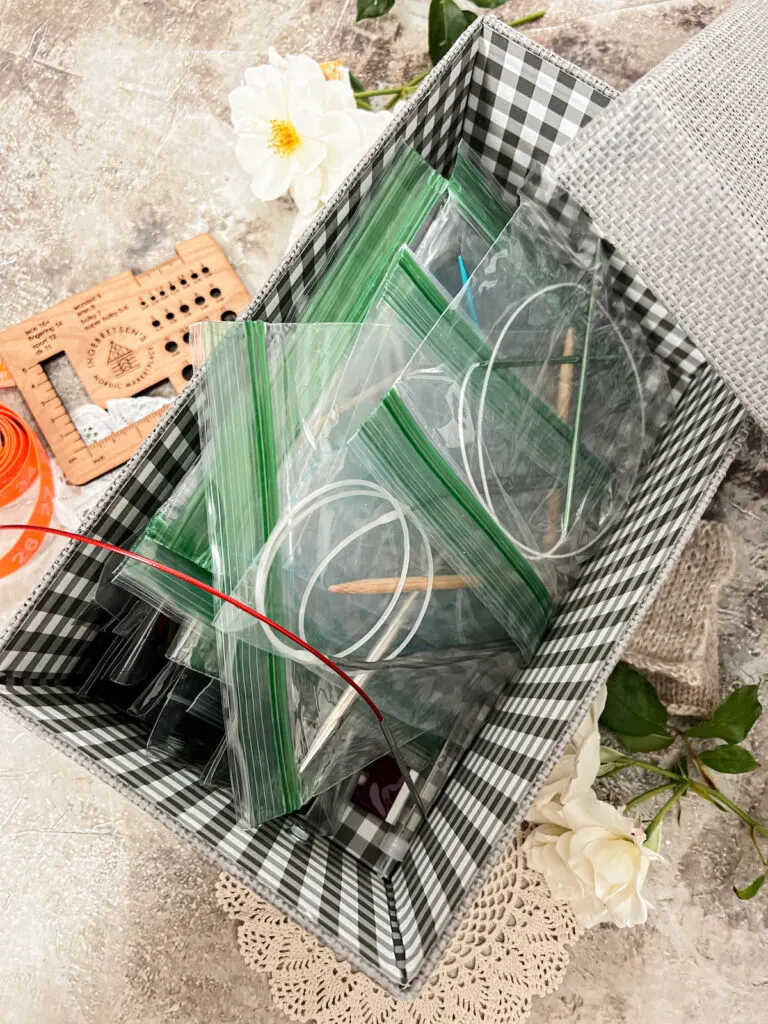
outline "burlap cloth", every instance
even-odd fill
[[[719,589],[731,574],[733,563],[733,550],[728,529],[723,523],[702,522],[669,579],[663,586],[652,607],[634,636],[623,659],[650,679],[668,709],[675,714],[707,717],[719,702],[717,624],[717,606]]]
[[[519,838],[513,842],[487,882],[420,996],[411,1002],[398,1003],[366,976],[339,961],[332,951],[231,877],[221,874],[217,887],[217,900],[225,913],[237,922],[240,951],[247,965],[268,975],[274,1004],[293,1021],[325,1024],[522,1024],[531,1012],[533,996],[555,992],[565,976],[571,946],[582,932],[568,904],[552,899],[543,877],[527,867]],[[730,574],[733,558],[728,529],[719,523],[703,522],[635,635],[624,659],[651,678],[665,703],[673,713],[708,715],[719,700],[717,650],[717,598],[720,587]]]

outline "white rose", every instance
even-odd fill
[[[645,845],[645,834],[634,822],[611,805],[599,800],[591,793],[575,798],[560,807],[552,802],[546,809],[549,822],[536,827],[524,843],[529,866],[544,876],[554,897],[566,900],[571,904],[578,920],[587,928],[606,921],[622,927],[645,923],[650,905],[641,895],[650,862],[661,858]]]
[[[230,94],[229,101],[236,138],[236,153],[238,160],[251,177],[252,191],[257,198],[268,201],[290,193],[302,217],[293,238],[308,224],[330,195],[371,145],[391,117],[387,112],[371,112],[357,109],[347,69],[338,60],[319,64],[306,55],[282,56],[270,48],[269,63],[245,70],[245,83]]]
[[[551,820],[546,807],[554,801],[558,807],[575,798],[589,793],[596,778],[600,763],[600,741],[598,721],[605,704],[607,690],[603,686],[592,707],[567,745],[560,760],[541,789],[527,815],[527,821],[534,823],[544,823]]]

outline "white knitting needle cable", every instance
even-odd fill
[[[339,554],[359,538],[387,523],[399,519],[403,528],[404,558],[398,587],[383,614],[365,635],[344,650],[336,653],[334,657],[340,660],[349,656],[366,644],[384,628],[395,608],[410,567],[411,544],[407,521],[408,513],[389,495],[395,510],[360,527],[341,541],[325,555],[311,576],[303,592],[299,610],[298,633],[305,640],[305,621],[308,602],[315,585],[325,570]],[[421,526],[415,523],[425,547],[427,562],[427,582],[421,608],[412,627],[398,647],[385,656],[385,661],[394,658],[406,648],[417,632],[426,614],[433,588],[434,568],[431,546]]]
[[[372,482],[364,480],[345,480],[325,485],[312,492],[280,520],[271,532],[258,563],[255,584],[255,598],[263,607],[266,597],[267,583],[271,567],[284,541],[297,526],[323,507],[338,501],[358,497],[378,497],[392,505],[392,511],[381,516],[372,522],[364,524],[334,547],[315,569],[302,595],[299,612],[299,635],[306,639],[304,630],[307,605],[313,588],[331,561],[350,544],[371,531],[396,520],[400,522],[403,538],[403,560],[396,587],[383,613],[367,633],[353,644],[334,655],[335,659],[347,657],[369,642],[385,627],[400,599],[408,574],[411,556],[410,533],[404,509],[387,490]],[[405,639],[388,657],[394,657],[404,649],[418,630],[425,616],[432,594],[434,569],[432,551],[427,538],[420,526],[416,524],[425,546],[427,557],[427,583],[421,609]],[[269,627],[263,627],[273,648],[284,656],[309,664],[315,664],[312,658],[283,643]]]
[[[464,427],[465,417],[471,422],[466,395],[470,375],[482,364],[474,363],[467,372],[460,391],[459,408],[459,437],[462,459],[467,479],[478,497],[501,525],[492,500],[486,470],[483,437],[485,407],[490,378],[499,350],[515,320],[531,303],[545,294],[564,289],[578,290],[588,294],[588,288],[576,282],[566,282],[544,287],[525,299],[507,319],[488,360],[478,407],[477,426],[474,430],[482,489],[482,495],[470,467]],[[525,544],[517,538],[511,536],[518,548],[533,560],[577,557],[587,551],[611,526],[610,518],[601,530],[591,537],[587,543],[576,549],[560,552],[569,539],[564,535],[549,551],[543,552]],[[645,433],[645,407],[642,391],[642,384],[636,362],[626,341],[610,313],[601,306],[601,311],[611,325],[625,351],[634,375],[640,413],[640,430],[643,442],[637,449],[643,451]],[[497,480],[495,470],[491,467]]]

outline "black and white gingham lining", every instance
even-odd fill
[[[465,903],[469,900],[626,643],[629,629],[648,603],[683,546],[738,445],[743,414],[737,401],[629,270],[622,268],[624,293],[675,376],[680,400],[675,419],[642,482],[627,518],[588,567],[542,647],[487,724],[439,798],[404,862],[385,882],[363,862],[324,838],[305,838],[298,821],[288,818],[248,834],[236,826],[228,792],[202,789],[191,770],[163,755],[144,750],[141,728],[104,705],[78,701],[73,692],[97,649],[101,617],[91,601],[104,559],[90,549],[68,548],[0,643],[1,695],[7,707],[193,842],[209,856],[262,893],[391,990],[417,989]],[[303,238],[249,309],[249,315],[281,319],[323,265],[378,168],[392,160],[398,136],[406,138],[440,170],[448,170],[462,135],[498,174],[518,185],[532,158],[544,159],[609,102],[611,90],[491,20],[476,24],[425,83],[414,107],[400,116],[328,209],[310,238]],[[120,544],[137,532],[194,461],[199,447],[191,387],[180,399],[87,522],[84,529]]]

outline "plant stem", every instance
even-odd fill
[[[624,808],[625,812],[645,801],[667,790],[675,788],[675,783],[669,782],[653,788],[636,796],[627,802]]]
[[[649,762],[640,760],[632,759],[622,767],[640,767],[648,771],[665,777],[677,783],[682,782],[682,775],[662,768]]]
[[[397,87],[387,88],[375,90],[367,90],[353,93],[355,99],[364,99],[381,96],[390,96],[395,94],[399,95],[404,87],[405,86],[399,86]]]
[[[391,106],[399,99],[404,98],[411,92],[413,92],[420,83],[428,74],[430,69],[426,69],[407,82],[399,86],[372,90],[367,90],[353,93],[356,100],[363,100],[374,97],[385,96],[395,97],[391,102]]]
[[[768,867],[768,863],[757,841],[754,826],[750,826],[750,837],[762,864],[764,867]]]
[[[544,9],[521,17],[507,23],[511,27],[516,28],[538,20],[545,16],[546,12]]]
[[[677,733],[682,739],[687,751],[699,773],[709,787],[714,790],[719,792],[717,785],[709,775],[700,759],[693,749],[687,737],[681,733]]]
[[[420,73],[416,76],[408,83],[402,88],[412,90],[429,74],[430,69],[426,69],[426,70]]]
[[[690,784],[687,779],[677,786],[674,792],[657,813],[651,821],[646,829],[646,843],[650,840],[655,832],[659,827],[664,817],[680,800],[687,790]]]
[[[749,814],[723,794],[722,791],[713,792],[711,789],[698,783],[691,781],[690,784],[692,790],[698,795],[714,803],[721,803],[735,814],[744,822],[748,825],[759,835],[764,838],[768,838],[768,829],[753,818]]]

